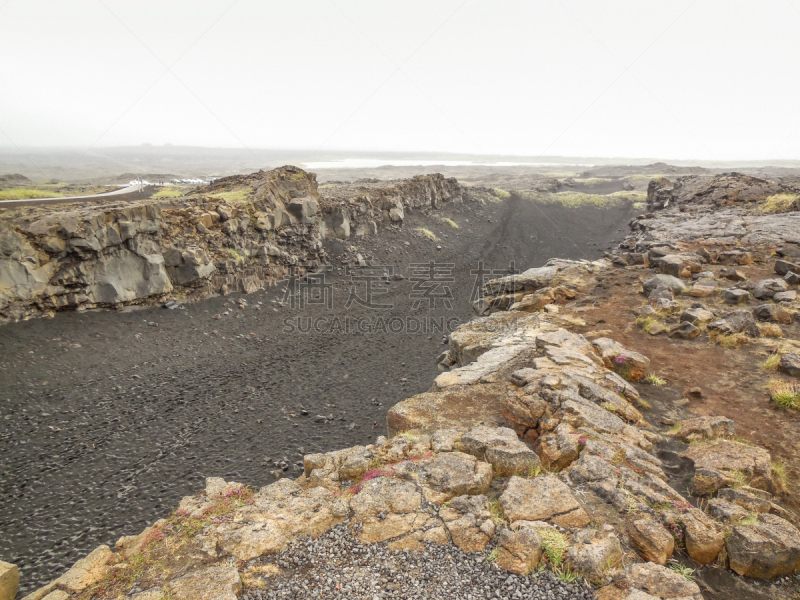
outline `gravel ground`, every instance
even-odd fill
[[[484,553],[465,553],[454,546],[429,545],[425,552],[397,552],[388,549],[386,543],[362,545],[344,524],[334,528],[316,540],[305,540],[259,564],[276,566],[282,570],[263,590],[247,590],[240,600],[249,600],[341,598],[373,600],[401,598],[411,600],[474,600],[481,599],[580,600],[597,598],[591,588],[578,584],[565,584],[547,570],[524,577],[512,575],[488,561],[489,546]]]

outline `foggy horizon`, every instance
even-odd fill
[[[140,145],[288,151],[314,155],[360,153],[445,154],[536,158],[545,162],[555,157],[652,158],[667,161],[778,161],[800,158],[800,116],[794,106],[800,84],[788,75],[800,66],[800,43],[794,33],[800,21],[800,10],[790,1],[760,3],[708,1],[591,3],[570,1],[535,5],[519,1],[497,5],[478,0],[418,2],[313,1],[303,5],[267,6],[244,0],[170,3],[80,0],[31,4],[10,0],[0,5],[0,50],[11,92],[0,97],[0,150],[62,149],[87,151]]]

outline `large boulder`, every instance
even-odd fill
[[[800,377],[800,354],[794,353],[788,353],[781,356],[780,365],[780,369],[784,372],[794,377]]]
[[[761,514],[755,523],[736,525],[726,542],[726,548],[730,562],[730,568],[740,575],[756,578],[768,579],[791,574],[800,570],[800,531],[786,520],[771,514]]]
[[[771,492],[774,486],[771,474],[771,461],[769,453],[765,449],[730,440],[719,439],[709,443],[696,443],[689,446],[683,455],[694,463],[695,472],[693,482],[694,492],[699,495],[709,495],[724,487],[741,485],[745,484]]]

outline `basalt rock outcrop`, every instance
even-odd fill
[[[708,205],[717,207],[745,205],[763,201],[772,195],[788,193],[797,194],[799,190],[790,182],[785,183],[763,179],[734,172],[712,176],[692,175],[677,177],[674,182],[664,177],[656,177],[649,182],[647,193],[647,206],[653,209],[662,209],[678,205]]]
[[[63,209],[33,209],[14,219],[0,222],[0,319],[17,319],[43,312],[195,298],[232,290],[250,292],[286,276],[290,269],[300,276],[328,262],[321,242],[327,237],[345,238],[375,234],[379,226],[401,224],[408,210],[436,209],[449,202],[462,202],[469,195],[456,181],[436,174],[401,181],[330,185],[324,197],[319,193],[315,175],[292,166],[269,171],[220,179],[184,197]]]

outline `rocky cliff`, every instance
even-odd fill
[[[30,209],[0,221],[0,319],[17,319],[42,312],[196,298],[232,290],[251,292],[286,276],[289,269],[295,267],[300,275],[327,262],[322,243],[326,237],[346,238],[374,234],[383,224],[401,224],[406,211],[422,208],[435,209],[445,202],[461,202],[468,194],[455,180],[436,175],[419,176],[409,180],[331,185],[323,196],[319,192],[315,175],[292,166],[269,171],[220,179],[186,196],[160,200],[49,209]]]

